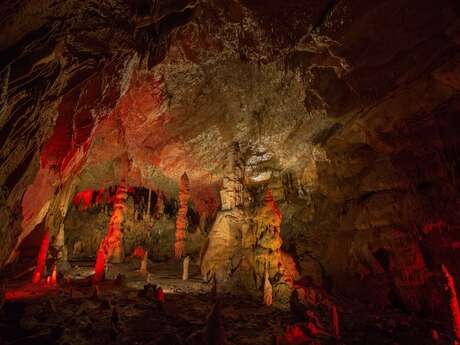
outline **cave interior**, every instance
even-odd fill
[[[460,285],[460,120],[460,2],[454,0],[106,0],[2,0],[0,10],[0,344],[276,345],[327,344],[460,344],[460,309],[456,291]]]

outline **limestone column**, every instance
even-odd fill
[[[184,173],[181,177],[179,185],[179,208],[177,217],[176,222],[176,228],[175,251],[175,255],[176,259],[180,259],[182,257],[185,247],[185,242],[187,222],[187,217],[188,203],[190,191],[189,188],[189,180],[187,175],[184,171]]]
[[[123,238],[122,225],[125,217],[126,209],[126,200],[128,195],[126,185],[123,180],[118,187],[114,200],[112,215],[110,220],[109,229],[106,237],[107,239],[107,259],[114,263],[120,263],[124,260],[123,242]]]

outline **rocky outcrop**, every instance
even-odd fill
[[[257,194],[249,199],[249,191],[244,181],[246,165],[235,153],[240,151],[236,145],[235,150],[230,155],[228,173],[232,178],[225,178],[221,192],[222,202],[222,207],[232,207],[219,211],[208,237],[208,242],[204,249],[201,265],[201,270],[205,280],[215,279],[223,290],[227,289],[245,291],[256,295],[263,291],[265,303],[271,304],[273,299],[278,303],[286,303],[289,296],[293,281],[299,277],[294,266],[286,265],[288,255],[281,251],[282,242],[280,231],[282,215],[273,198],[271,190],[267,190],[260,203],[257,203],[255,209],[250,208],[248,200],[257,198]],[[275,285],[273,288],[269,279],[273,279]],[[240,201],[237,205],[234,200]]]

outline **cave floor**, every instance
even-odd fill
[[[179,271],[171,266],[157,267],[157,272],[142,280],[139,273],[133,272],[120,281],[106,281],[100,285],[98,296],[94,296],[94,289],[84,267],[78,267],[74,272],[78,272],[72,281],[63,281],[56,287],[44,285],[34,286],[25,282],[10,283],[7,299],[0,313],[0,344],[144,344],[191,345],[196,343],[187,340],[191,334],[204,330],[207,318],[212,309],[210,286],[200,282],[195,272],[186,284],[180,279]],[[438,329],[442,326],[392,310],[377,313],[362,305],[346,303],[338,306],[342,339],[339,343],[330,337],[317,338],[301,344],[434,344],[431,335],[431,329]],[[223,323],[228,343],[238,345],[263,345],[276,344],[274,335],[281,335],[285,327],[296,323],[289,311],[263,306],[260,302],[250,298],[233,295],[221,295]],[[165,300],[163,308],[154,300],[138,293],[147,281],[164,286]],[[113,304],[117,307],[121,330],[114,333],[111,322]],[[440,344],[449,343],[447,336],[440,331]]]

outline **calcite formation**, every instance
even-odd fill
[[[37,259],[37,264],[33,274],[32,282],[35,284],[39,283],[43,277],[44,272],[45,274],[46,265],[46,261],[48,253],[49,242],[50,240],[49,235],[50,237],[49,231],[50,230],[46,229],[43,235]]]
[[[122,262],[124,258],[123,237],[123,224],[125,216],[125,212],[127,195],[127,188],[123,182],[118,186],[113,205],[112,215],[110,220],[109,227],[107,234],[104,240],[105,246],[107,253],[107,258],[112,262],[117,263]]]
[[[282,243],[281,230],[282,215],[273,198],[272,191],[268,189],[258,197],[262,200],[253,211],[249,207],[250,193],[246,186],[243,176],[246,167],[245,162],[239,158],[239,147],[235,146],[233,150],[229,155],[228,174],[233,178],[225,179],[221,192],[222,210],[218,212],[215,222],[208,237],[208,244],[205,246],[201,264],[201,269],[204,279],[209,280],[215,277],[220,284],[231,286],[235,284],[242,285],[252,293],[256,293],[261,289],[266,304],[271,305],[274,299],[281,303],[287,303],[294,278],[298,278],[295,267],[289,265],[288,255],[281,250]],[[275,297],[273,297],[273,288],[269,279],[276,276]]]
[[[106,262],[123,260],[122,237],[128,252],[141,243],[157,261],[184,254],[185,217],[190,221],[186,241],[195,241],[193,261],[201,248],[201,271],[206,280],[217,279],[223,288],[244,287],[262,293],[265,261],[269,261],[269,278],[273,288],[273,302],[289,294],[301,274],[323,291],[350,296],[384,311],[388,306],[445,322],[447,305],[441,299],[439,268],[444,263],[455,281],[460,278],[460,195],[459,191],[460,31],[458,4],[453,0],[349,1],[248,0],[90,1],[65,0],[21,1],[0,1],[0,220],[0,269],[10,272],[30,264],[40,250],[39,232],[49,228],[49,252],[62,274],[68,266],[66,257],[96,257],[96,276],[101,276]],[[111,202],[105,202],[109,187],[121,184],[145,188],[144,206],[127,198],[126,233],[117,225],[122,214]],[[185,211],[178,181],[185,170],[190,182],[189,212]],[[131,168],[123,173],[119,163],[124,155],[130,156]],[[112,215],[114,222],[107,240],[97,250]],[[272,191],[273,202],[265,197],[267,189]],[[176,228],[178,249],[173,251]]]
[[[179,209],[177,214],[176,223],[176,236],[174,250],[175,248],[175,255],[176,259],[180,259],[184,253],[185,247],[185,243],[187,223],[187,217],[188,203],[190,192],[190,183],[187,175],[184,171],[184,173],[181,177],[179,185]]]
[[[446,266],[442,264],[442,269],[446,282],[446,289],[448,293],[449,306],[450,310],[452,326],[453,332],[455,339],[456,344],[460,342],[460,308],[454,281]]]
[[[183,263],[183,267],[182,280],[188,280],[189,275],[190,257],[188,256],[184,258]]]
[[[268,261],[267,259],[264,272],[264,275],[263,295],[264,304],[268,306],[272,305],[273,301],[273,291],[272,286],[269,280]]]

